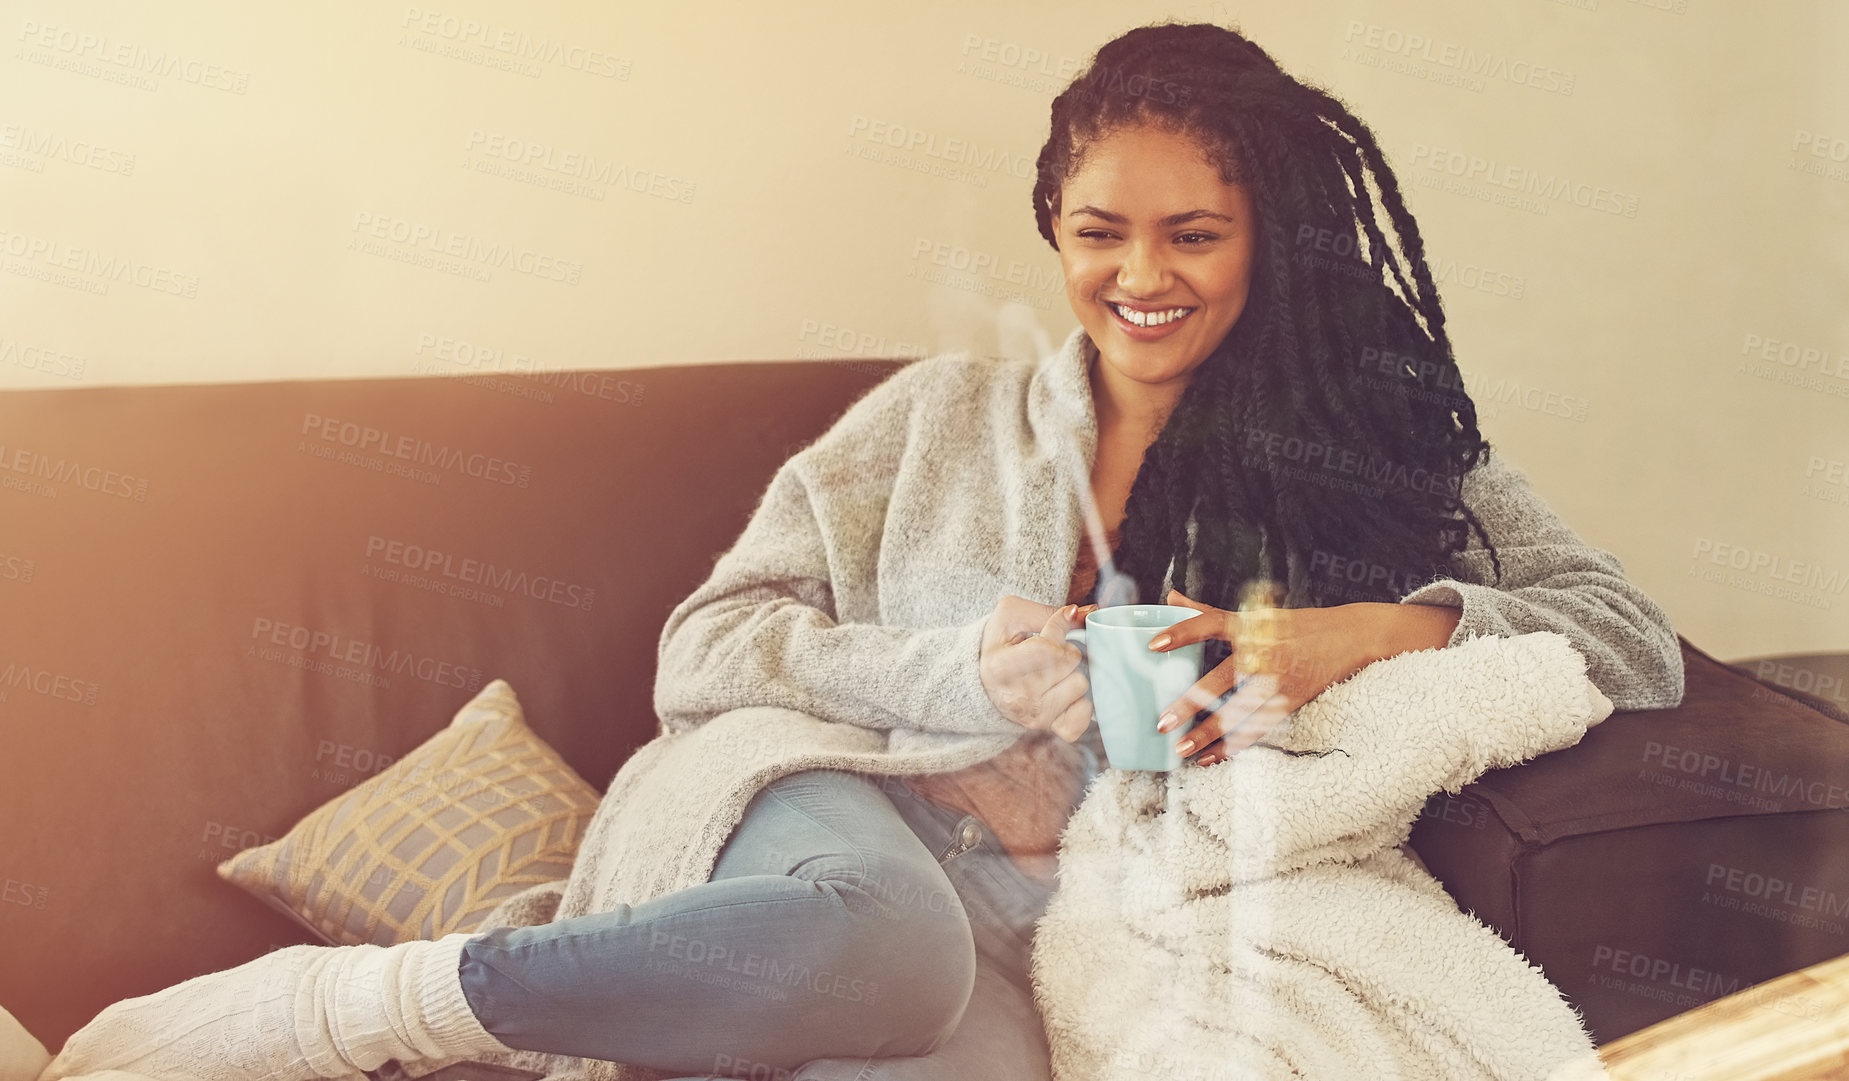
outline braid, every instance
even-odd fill
[[[1248,187],[1257,215],[1247,306],[1224,339],[1197,367],[1135,476],[1113,565],[1136,583],[1137,599],[1156,598],[1166,575],[1179,586],[1198,565],[1204,602],[1231,610],[1252,585],[1288,579],[1283,604],[1310,606],[1357,600],[1394,600],[1443,575],[1474,529],[1501,576],[1500,559],[1477,518],[1461,500],[1461,478],[1490,451],[1455,361],[1421,236],[1373,134],[1340,100],[1285,73],[1263,49],[1234,30],[1206,24],[1139,27],[1106,44],[1053,103],[1049,137],[1039,152],[1032,198],[1039,233],[1056,249],[1060,189],[1098,138],[1125,127],[1148,124],[1187,134],[1204,148],[1224,181]],[[1306,247],[1303,238],[1331,236],[1351,242],[1353,256],[1325,257]],[[1377,212],[1383,212],[1396,242],[1390,244]],[[1089,598],[1099,602],[1106,574]]]

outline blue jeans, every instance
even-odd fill
[[[746,1077],[768,1081],[1048,1081],[1047,1041],[1032,996],[1029,964],[1034,923],[1044,911],[1051,891],[1017,869],[981,820],[927,800],[896,779],[813,769],[785,776],[757,792],[718,857],[709,882],[615,911],[480,934],[466,943],[459,971],[465,996],[484,1028],[510,1047],[624,1062],[693,1078]]]

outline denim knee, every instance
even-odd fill
[[[866,1046],[859,1052],[872,1057],[924,1055],[942,1045],[959,1024],[974,988],[976,969],[975,939],[967,916],[941,869],[931,862],[926,873],[893,864],[871,867],[863,874],[827,874],[817,882],[828,882],[854,914],[839,945],[840,971],[865,973],[867,981],[860,1003],[867,1010],[854,1021]]]

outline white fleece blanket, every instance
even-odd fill
[[[1108,771],[1096,778],[1062,838],[1058,889],[1036,932],[1033,971],[1058,1081],[1268,1079],[1460,1081],[1604,1077],[1581,1019],[1552,984],[1493,931],[1459,909],[1438,883],[1399,850],[1430,794],[1456,791],[1485,771],[1573,745],[1613,707],[1587,678],[1585,661],[1560,634],[1540,632],[1406,654],[1370,666],[1296,711],[1261,743],[1220,765],[1161,773]]]

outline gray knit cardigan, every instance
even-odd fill
[[[660,636],[654,703],[665,731],[685,731],[731,709],[779,705],[828,721],[887,730],[894,750],[922,746],[918,736],[1021,734],[985,695],[977,667],[982,624],[1004,592],[1063,605],[1084,528],[1080,490],[1087,488],[1098,435],[1087,370],[1096,348],[1079,327],[1058,352],[1038,362],[943,355],[911,363],[861,397],[828,432],[782,465],[741,537],[718,561],[709,579],[671,612]],[[1503,574],[1500,585],[1477,537],[1454,558],[1455,576],[1424,584],[1401,601],[1463,608],[1451,645],[1473,636],[1558,630],[1587,658],[1591,680],[1622,710],[1673,706],[1682,696],[1681,655],[1664,611],[1628,580],[1614,555],[1584,544],[1499,454],[1464,476],[1461,494],[1496,547]],[[1166,581],[1199,598],[1192,567],[1184,583]]]

